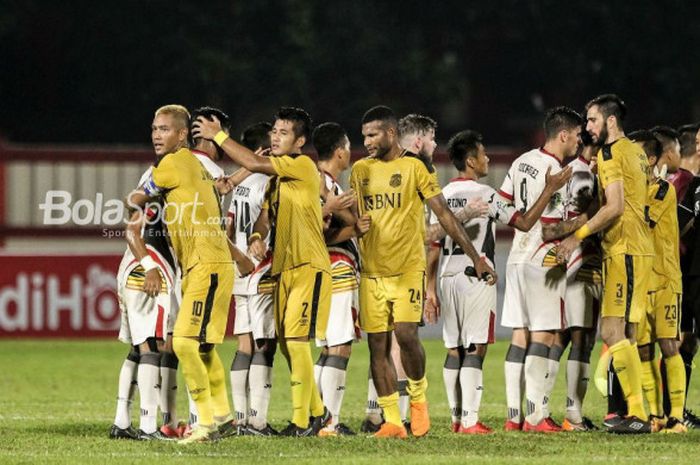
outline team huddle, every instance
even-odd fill
[[[455,434],[490,434],[494,430],[479,420],[483,381],[482,366],[496,323],[495,222],[516,229],[504,274],[506,287],[500,324],[513,330],[505,362],[506,405],[505,429],[548,433],[599,429],[581,411],[590,375],[590,359],[598,328],[606,347],[594,379],[607,391],[609,408],[603,424],[613,433],[685,432],[700,422],[684,405],[697,338],[700,303],[694,298],[700,266],[694,221],[700,204],[700,178],[693,176],[700,140],[697,126],[685,126],[678,132],[662,126],[624,136],[625,104],[611,93],[589,101],[585,118],[567,106],[549,109],[543,122],[545,144],[516,158],[498,191],[477,181],[488,174],[489,161],[481,134],[467,129],[452,136],[446,149],[458,175],[441,189],[432,161],[437,124],[432,118],[412,113],[400,119],[386,106],[368,109],[361,121],[366,157],[352,164],[348,133],[335,122],[313,126],[309,114],[298,108],[282,107],[272,122],[248,126],[237,143],[231,136],[227,114],[206,106],[191,113],[179,104],[158,108],[151,129],[156,160],[125,200],[130,215],[126,233],[128,246],[117,274],[122,320],[119,339],[132,347],[121,368],[112,438],[206,442],[234,435],[332,436],[356,434],[340,420],[349,358],[362,330],[366,333],[370,354],[366,416],[360,430],[379,438],[422,437],[431,429],[427,398],[426,357],[417,329],[442,317],[446,355],[443,374]],[[293,414],[288,426],[277,432],[268,421],[273,363],[278,346],[289,366]],[[566,417],[560,426],[550,416],[549,403],[563,352],[568,345]],[[238,347],[230,368],[231,410],[224,366],[215,347],[222,343],[231,307]],[[181,364],[189,399],[189,421],[179,421],[176,409],[177,370]],[[136,389],[140,400],[139,429],[131,425],[130,406]],[[227,176],[218,164],[226,156],[242,168]],[[350,168],[350,189],[344,192],[337,179]],[[314,365],[310,340],[323,350]],[[317,153],[316,159],[302,153],[309,141]],[[662,354],[660,367],[655,361],[656,342]],[[230,207],[222,204],[231,192]]]

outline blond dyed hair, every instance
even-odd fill
[[[155,113],[156,117],[162,114],[172,115],[175,120],[181,125],[180,128],[184,128],[188,129],[190,122],[190,114],[186,107],[178,104],[168,104],[170,105],[165,105],[157,109]]]

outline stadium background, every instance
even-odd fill
[[[348,128],[356,157],[363,156],[358,121],[366,108],[379,103],[390,105],[400,114],[419,111],[439,121],[437,163],[442,184],[453,173],[442,151],[449,134],[468,127],[482,131],[493,164],[487,183],[498,187],[511,160],[520,152],[541,142],[539,127],[545,108],[565,104],[579,109],[591,97],[602,92],[618,92],[629,104],[631,129],[663,123],[673,126],[700,120],[700,98],[693,87],[700,73],[700,62],[693,48],[700,33],[698,4],[684,1],[617,3],[539,1],[448,2],[331,2],[325,1],[195,2],[132,1],[111,3],[2,0],[0,4],[0,57],[4,70],[0,75],[0,261],[0,337],[33,336],[113,336],[118,322],[113,275],[125,245],[123,238],[104,238],[111,230],[99,220],[92,221],[86,205],[77,210],[86,224],[46,225],[41,206],[50,190],[70,192],[73,206],[82,198],[101,205],[125,195],[150,161],[149,127],[154,109],[165,103],[181,103],[191,108],[207,104],[219,107],[231,114],[235,133],[251,122],[269,119],[279,105],[296,105],[308,109],[316,122],[336,120]],[[510,232],[499,230],[498,268],[502,275]]]

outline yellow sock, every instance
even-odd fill
[[[199,424],[206,427],[214,425],[213,412],[209,380],[206,367],[200,356],[199,349],[199,342],[195,339],[184,337],[173,337],[173,348],[179,360],[188,391],[197,407]]]
[[[641,361],[641,365],[642,369],[641,374],[641,379],[643,394],[649,406],[650,414],[658,417],[663,415],[663,408],[661,404],[660,385],[661,380],[659,367],[655,360],[649,361]]]
[[[312,389],[310,401],[310,412],[312,416],[319,416],[323,415],[324,411],[324,405],[314,378],[312,377],[311,381]]]
[[[293,413],[292,422],[301,428],[307,428],[309,424],[310,407],[312,394],[315,384],[313,376],[313,362],[309,343],[305,341],[287,341],[286,343],[290,361],[290,378],[293,409]]]
[[[680,354],[675,355],[665,359],[667,378],[667,389],[669,394],[671,409],[670,416],[682,421],[686,392],[686,375],[684,363]]]
[[[402,427],[401,417],[398,403],[399,401],[399,395],[397,391],[387,396],[379,396],[377,399],[378,404],[383,410],[385,421]]]
[[[636,348],[632,346],[628,339],[624,339],[609,348],[613,361],[613,366],[618,377],[623,392],[628,405],[628,415],[635,416],[644,421],[649,420],[644,407],[641,380],[641,362]]]
[[[203,362],[207,369],[209,381],[213,413],[215,417],[228,417],[231,413],[226,387],[225,376],[225,371],[222,363],[217,351],[214,347],[210,352],[200,354]]]
[[[407,378],[408,383],[407,386],[407,391],[410,397],[411,402],[426,402],[427,400],[426,394],[427,390],[428,384],[427,378],[425,376],[419,380],[414,380]]]

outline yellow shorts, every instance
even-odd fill
[[[202,343],[220,344],[223,340],[226,328],[234,276],[234,270],[232,264],[228,263],[218,264],[196,264],[184,277],[182,283],[182,300],[172,335],[184,337],[196,337]]]
[[[641,345],[652,343],[659,339],[677,339],[680,333],[679,328],[682,294],[678,292],[667,282],[664,286],[648,293],[648,304],[646,317],[640,324],[637,333],[638,344]]]
[[[649,281],[652,270],[653,257],[647,256],[636,256],[620,254],[604,258],[603,263],[603,294],[601,306],[601,317],[619,317],[630,323],[639,323],[645,315],[647,306],[647,295],[650,285]]]
[[[394,327],[394,323],[417,323],[421,321],[423,309],[424,291],[424,272],[411,272],[395,276],[387,277],[371,277],[361,276],[359,297],[360,301],[360,326],[366,333],[377,333],[391,331]]]
[[[307,264],[281,272],[277,278],[274,296],[274,312],[277,334],[278,338],[313,338],[324,339],[330,310],[332,282],[330,272],[318,269]]]

